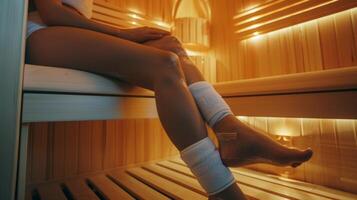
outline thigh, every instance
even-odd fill
[[[153,88],[152,84],[154,78],[158,73],[162,64],[162,60],[167,58],[167,52],[162,50],[157,49],[132,42],[108,35],[88,30],[69,27],[51,27],[34,32],[27,40],[26,51],[26,62],[32,64],[77,69],[102,74],[108,76],[115,77],[149,89]]]

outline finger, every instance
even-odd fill
[[[156,33],[166,35],[172,34],[169,32],[161,29],[150,27],[148,29],[150,33]]]
[[[161,38],[165,35],[159,34],[147,34],[146,37],[147,40],[156,40]]]

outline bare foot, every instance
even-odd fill
[[[223,162],[228,166],[237,167],[249,164],[260,163],[266,163],[283,166],[289,166],[296,167],[311,158],[313,153],[311,149],[301,150],[294,148],[289,148],[280,144],[257,130],[246,125],[233,116],[228,116],[215,125],[214,129],[217,134],[217,136],[219,143],[219,151]]]

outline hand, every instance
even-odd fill
[[[188,56],[185,50],[180,42],[176,37],[169,35],[168,35],[156,40],[151,40],[143,43],[143,44],[160,49],[172,52],[178,55],[179,56]]]
[[[117,35],[118,37],[129,40],[135,42],[139,43],[143,43],[150,40],[156,40],[168,35],[170,35],[170,32],[155,28],[145,26],[145,27],[134,28],[128,29],[122,29]]]

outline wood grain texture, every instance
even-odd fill
[[[259,5],[266,1],[256,1],[250,0],[233,2],[228,0],[218,1],[211,0],[210,4],[212,12],[211,29],[211,48],[217,60],[217,82],[242,79],[261,77],[284,74],[330,69],[332,68],[353,66],[357,62],[356,57],[356,42],[357,38],[356,29],[356,8],[344,11],[337,14],[317,19],[309,22],[296,25],[241,41],[236,41],[233,29],[233,17],[236,13],[254,5]]]
[[[351,192],[356,193],[357,172],[355,155],[357,148],[356,126],[357,120],[323,119],[295,118],[258,117],[257,117],[239,117],[240,120],[253,127],[258,128],[256,121],[266,121],[268,128],[264,133],[276,140],[284,145],[291,146],[304,149],[309,147],[313,149],[314,154],[310,161],[297,168],[278,167],[264,164],[256,164],[249,167],[253,169],[308,182]],[[287,142],[279,139],[280,130],[285,130]]]
[[[31,123],[29,133],[29,155],[28,174],[27,184],[38,183],[39,182],[67,177],[67,178],[82,174],[90,173],[132,164],[168,157],[179,153],[166,135],[158,119],[126,119],[124,120],[90,121],[72,122],[53,122]]]
[[[86,175],[72,179],[52,182],[39,185],[33,188],[35,192],[37,191],[39,197],[46,195],[50,195],[48,191],[56,192],[59,197],[65,195],[71,199],[124,199],[127,197],[143,200],[160,199],[207,199],[207,195],[190,170],[181,159],[175,157],[171,159],[159,162],[144,163],[133,166],[128,166],[123,168],[110,170],[109,172],[102,172],[95,176]],[[277,176],[263,173],[243,168],[230,168],[237,180],[238,185],[249,200],[284,200],[288,199],[299,200],[313,199],[320,200],[337,199],[352,200],[356,199],[356,194],[349,193],[312,184],[300,181],[292,180],[287,178],[281,179]],[[52,194],[51,199],[57,199]]]

